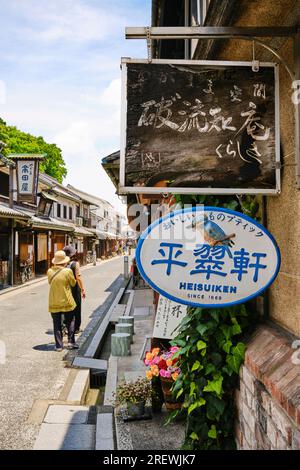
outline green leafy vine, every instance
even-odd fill
[[[239,370],[244,358],[246,346],[243,340],[245,335],[256,320],[254,312],[250,312],[249,306],[239,305],[228,308],[189,308],[188,313],[179,326],[177,335],[171,344],[181,347],[177,354],[178,360],[182,373],[175,383],[173,389],[174,396],[178,398],[183,395],[185,397],[182,411],[174,411],[170,416],[168,422],[172,421],[180,413],[185,415],[186,423],[186,434],[183,448],[196,450],[235,449],[234,430],[234,392],[237,386]],[[176,202],[182,204],[203,204],[207,206],[217,206],[239,211],[254,218],[258,218],[260,205],[254,196],[235,197],[231,196],[204,196],[176,195]]]

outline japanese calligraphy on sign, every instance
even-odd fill
[[[278,193],[280,189],[280,154],[277,68],[275,64],[261,64],[258,72],[252,70],[251,63],[223,62],[214,66],[211,62],[153,60],[150,64],[142,60],[124,59],[122,63],[124,84],[123,89],[123,142],[121,150],[120,179],[121,192],[159,192],[156,186],[163,182],[166,192],[175,190],[196,193],[243,193],[250,192],[266,194]]]
[[[165,297],[160,294],[158,303],[157,308],[153,333],[153,338],[168,339],[173,339],[176,335],[176,329],[187,312],[187,306],[182,304],[176,303]]]
[[[18,198],[19,201],[25,201],[35,203],[36,197],[37,184],[38,166],[38,161],[34,160],[25,160],[21,159],[17,161],[17,176]]]
[[[196,306],[228,306],[244,302],[259,295],[274,281],[278,273],[280,265],[280,253],[275,241],[268,231],[254,220],[240,213],[226,209],[202,206],[175,211],[156,221],[142,234],[138,243],[136,255],[137,265],[141,275],[153,289],[174,302]]]

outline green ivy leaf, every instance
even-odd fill
[[[226,361],[233,371],[237,373],[238,375],[240,367],[240,366],[242,362],[242,358],[239,356],[230,354],[230,355],[227,356]]]
[[[216,439],[217,437],[217,432],[215,424],[214,426],[213,424],[208,432],[208,437],[213,438],[211,439]]]
[[[196,370],[201,369],[199,370],[203,369],[203,367],[199,361],[197,360],[196,360],[193,365],[191,371],[192,372]]]
[[[240,357],[243,361],[244,359],[246,347],[244,343],[240,342],[232,349],[232,353],[236,356]]]
[[[187,346],[186,345],[186,341],[178,339],[179,340],[175,340],[174,342],[175,344],[173,345],[177,345],[181,347]]]
[[[239,324],[236,324],[232,326],[231,329],[231,334],[234,335],[240,334],[242,332],[241,328]]]
[[[231,345],[232,347],[232,343],[229,339],[228,341],[226,341],[223,345],[222,349],[228,354],[230,353]]]
[[[211,381],[208,381],[207,385],[203,388],[203,391],[210,392],[214,392],[219,396],[221,395],[222,391],[222,387],[223,377],[221,376]]]
[[[214,364],[210,363],[209,362],[206,366],[205,371],[205,375],[207,375],[213,372],[215,372],[216,368]]]
[[[193,440],[199,440],[199,439],[198,435],[194,432],[192,432],[189,437]]]
[[[206,324],[201,324],[197,326],[196,329],[198,333],[202,336],[209,328],[210,327]]]
[[[197,350],[199,351],[206,348],[207,346],[207,345],[204,341],[200,340],[197,343]]]
[[[230,339],[231,335],[231,327],[230,327],[227,325],[221,325],[221,327],[220,327],[225,337],[226,341],[228,341]]]
[[[182,387],[177,394],[176,396],[176,400],[177,399],[181,396],[184,390]]]
[[[190,396],[192,396],[196,388],[196,386],[195,382],[191,382],[190,387]]]

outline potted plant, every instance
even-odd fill
[[[128,414],[131,417],[140,417],[144,415],[146,402],[150,399],[152,395],[152,391],[151,384],[147,379],[141,378],[135,381],[123,382],[117,387],[116,394],[116,405],[126,405]]]
[[[177,365],[178,358],[174,354],[180,349],[177,347],[171,347],[165,350],[160,350],[160,348],[154,348],[149,352],[147,352],[145,357],[144,362],[148,369],[146,372],[146,376],[148,380],[152,380],[159,376],[160,380],[165,404],[168,411],[173,411],[182,407],[183,396],[180,400],[173,398],[172,388],[175,382],[181,373],[180,369]]]

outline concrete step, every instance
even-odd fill
[[[90,371],[88,370],[80,370],[77,374],[70,390],[67,398],[67,402],[70,404],[76,405],[80,405],[84,403],[85,397],[88,389],[90,385]]]
[[[95,443],[95,424],[88,424],[89,411],[89,407],[83,406],[57,405],[50,405],[41,427],[36,441],[34,446],[34,450],[93,450]]]
[[[115,450],[114,441],[113,419],[113,415],[112,411],[107,413],[98,413],[97,416],[96,433],[96,437],[95,450]]]

